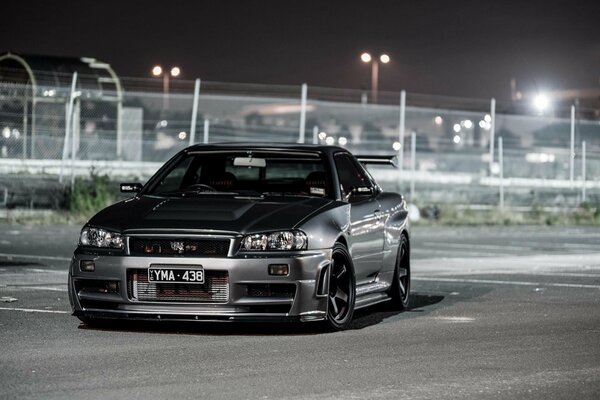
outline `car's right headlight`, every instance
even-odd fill
[[[307,248],[307,237],[305,233],[297,230],[292,231],[281,231],[248,235],[243,238],[241,249],[244,251],[271,251],[302,250]]]
[[[107,248],[113,248],[122,249],[124,246],[123,239],[120,233],[109,231],[104,229],[89,227],[87,226],[82,229],[79,240],[79,244],[83,246],[89,246]]]

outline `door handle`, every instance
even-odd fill
[[[373,212],[373,213],[378,220],[381,219],[382,215],[382,212],[378,209]]]

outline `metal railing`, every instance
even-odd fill
[[[37,87],[35,92],[30,85],[0,81],[0,177],[20,173],[56,175],[60,180],[82,174],[93,165],[100,172],[147,178],[163,161],[190,144],[239,141],[336,144],[360,153],[399,154],[400,170],[392,171],[376,168],[373,172],[387,187],[403,191],[412,201],[493,204],[501,206],[521,206],[535,203],[574,206],[586,201],[599,202],[600,192],[600,122],[574,107],[553,110],[542,115],[522,104],[476,99],[463,99],[407,93],[379,92],[377,104],[372,104],[364,91],[312,87],[307,85],[289,86],[241,84],[199,81],[172,81],[169,93],[164,93],[158,80],[121,78],[122,92],[83,87],[77,83],[84,78],[72,75],[71,85]]]

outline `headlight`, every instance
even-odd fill
[[[245,236],[242,241],[242,250],[249,251],[280,250],[301,250],[307,248],[307,235],[300,231],[279,231],[277,232],[257,234]]]
[[[85,246],[89,246],[109,248],[123,248],[123,242],[121,234],[97,228],[84,227],[81,232],[80,237],[79,244]]]

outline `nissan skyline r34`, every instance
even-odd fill
[[[74,315],[87,323],[112,319],[229,321],[321,321],[331,330],[341,330],[349,327],[354,310],[390,300],[397,309],[408,308],[410,285],[410,247],[407,206],[401,195],[383,191],[363,165],[370,163],[392,163],[389,157],[355,157],[345,149],[333,146],[241,144],[194,145],[176,154],[144,185],[133,183],[121,184],[121,190],[134,196],[110,206],[93,216],[83,228],[69,269],[68,292]]]

